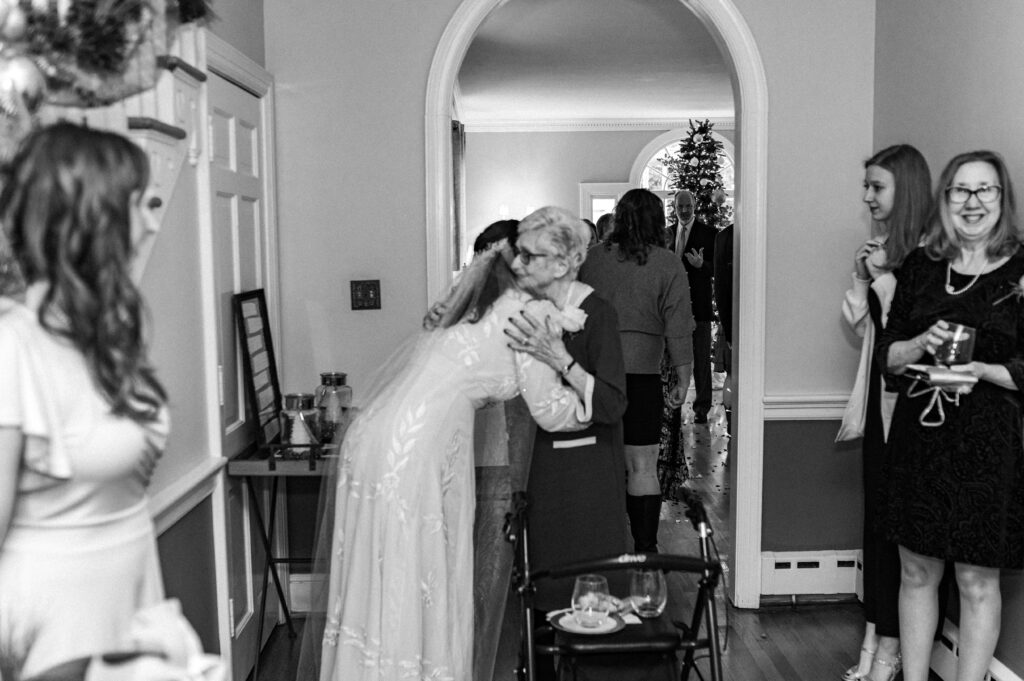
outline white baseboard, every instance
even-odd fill
[[[846,551],[780,552],[762,552],[762,595],[768,596],[787,595],[815,595],[856,593],[858,599],[863,600],[863,569],[860,550]],[[944,625],[943,636],[934,646],[931,661],[931,669],[945,681],[953,681],[956,677],[958,654],[959,631],[956,625],[947,620]],[[997,660],[993,660],[984,681],[1024,681],[1022,677]]]
[[[761,595],[856,594],[860,595],[860,550],[847,550],[843,551],[774,552],[762,552],[762,574]]]
[[[289,574],[289,607],[293,613],[305,613],[310,612],[313,595],[326,583],[326,574]]]
[[[942,638],[934,645],[931,661],[931,668],[937,675],[945,681],[953,681],[956,677],[959,633],[958,627],[947,620],[944,625]],[[983,681],[1024,681],[1021,676],[1009,669],[995,658],[990,665],[988,673]]]

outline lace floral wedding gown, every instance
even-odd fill
[[[521,393],[540,426],[548,430],[579,430],[590,417],[587,408],[547,365],[508,348],[504,327],[524,306],[547,305],[511,290],[499,298],[482,320],[422,334],[411,354],[352,424],[341,447],[330,564],[330,579],[320,677],[322,681],[354,681],[374,679],[447,679],[463,681],[471,677],[473,644],[472,537],[475,499],[473,445],[474,410],[487,402],[509,399]],[[537,309],[539,319],[549,312]]]

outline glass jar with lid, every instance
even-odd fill
[[[320,441],[325,444],[331,443],[342,436],[348,424],[349,412],[352,401],[352,388],[346,384],[347,374],[340,372],[325,372],[320,374],[321,383],[316,390],[315,404],[320,413]]]

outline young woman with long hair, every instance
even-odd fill
[[[859,373],[838,439],[845,440],[862,436],[864,501],[863,572],[866,627],[859,662],[842,676],[845,681],[861,679],[888,680],[900,670],[898,602],[900,565],[897,547],[886,540],[876,527],[886,438],[897,393],[885,391],[878,363],[872,360],[876,335],[884,328],[896,286],[895,271],[919,244],[925,222],[931,209],[931,175],[924,157],[912,145],[900,144],[881,150],[864,163],[865,172],[863,201],[868,207],[873,225],[872,236],[855,252],[852,288],[847,292],[841,309],[847,322],[863,338]]]
[[[23,299],[0,298],[0,513],[0,643],[8,647],[18,673],[25,677],[66,660],[115,649],[134,611],[162,599],[163,593],[153,528],[145,490],[167,435],[166,395],[149,362],[144,341],[142,298],[129,273],[135,240],[148,230],[151,204],[144,199],[148,181],[147,157],[137,146],[117,134],[61,123],[30,134],[3,173],[0,195],[0,220],[27,288]]]
[[[682,406],[688,388],[693,360],[692,335],[694,325],[686,273],[681,260],[665,247],[665,217],[661,199],[646,189],[633,189],[624,194],[615,208],[614,230],[607,241],[592,248],[580,272],[580,281],[589,284],[614,307],[617,314],[626,376],[627,406],[623,419],[624,445],[627,474],[626,506],[635,548],[637,552],[656,552],[660,511],[662,499],[657,467],[663,405],[661,364],[666,348],[678,382],[667,397],[673,409]]]

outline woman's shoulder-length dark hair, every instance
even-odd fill
[[[946,191],[951,184],[956,173],[963,165],[974,162],[987,163],[995,169],[1001,189],[1000,202],[1001,211],[999,219],[994,227],[986,248],[987,256],[996,258],[1011,255],[1017,251],[1024,236],[1018,223],[1014,190],[1007,166],[1001,155],[991,150],[977,150],[959,154],[949,161],[940,175],[936,189],[934,204],[925,239],[925,251],[932,260],[953,260],[959,254],[960,242],[951,221]]]
[[[886,148],[876,153],[864,163],[865,169],[875,165],[893,174],[894,184],[894,198],[892,210],[886,221],[887,237],[884,248],[886,259],[883,269],[892,270],[898,268],[910,252],[918,247],[927,221],[932,211],[932,191],[930,170],[925,159],[919,150],[908,144],[898,144]]]
[[[647,189],[635,188],[625,193],[615,207],[613,222],[614,228],[606,243],[605,248],[610,249],[612,244],[617,244],[620,250],[620,258],[624,260],[633,260],[640,265],[646,264],[649,251],[654,246],[665,247],[665,219],[663,203],[657,195]]]
[[[167,396],[148,362],[142,327],[143,300],[129,273],[132,254],[132,201],[140,198],[150,180],[146,153],[122,135],[66,123],[58,123],[29,133],[12,160],[3,167],[0,195],[0,219],[27,284],[47,283],[47,289],[38,313],[40,324],[50,333],[67,339],[83,354],[98,389],[116,414],[143,423],[157,419]]]

